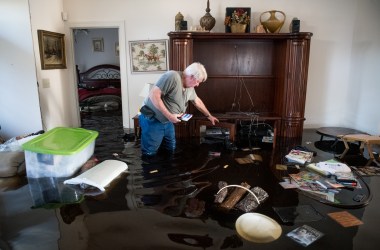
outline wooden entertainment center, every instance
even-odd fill
[[[310,44],[312,33],[303,32],[299,33],[277,33],[273,34],[261,33],[228,33],[194,32],[181,31],[168,33],[169,39],[169,61],[170,69],[180,71],[193,62],[200,62],[205,65],[208,75],[207,81],[196,88],[196,92],[213,114],[225,121],[236,122],[243,119],[250,120],[249,114],[254,114],[255,119],[262,121],[270,120],[275,123],[276,135],[289,138],[302,137],[308,72]],[[194,114],[194,118],[187,122],[177,126],[177,137],[196,136],[196,120],[205,119],[194,106],[189,105],[189,112]]]

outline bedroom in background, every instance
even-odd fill
[[[91,119],[91,117],[115,116],[115,120],[122,120],[122,98],[120,82],[120,74],[119,39],[118,28],[77,28],[73,30],[74,56],[77,73],[76,77],[77,81],[79,109],[82,127],[88,124],[82,119]]]

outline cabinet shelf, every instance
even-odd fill
[[[169,39],[169,50],[170,56],[169,61],[170,69],[182,71],[193,62],[198,61],[205,65],[208,75],[207,83],[202,84],[196,89],[197,95],[201,98],[212,113],[224,114],[238,105],[240,112],[251,111],[261,114],[266,113],[276,114],[279,118],[276,132],[279,136],[288,137],[302,137],[307,84],[311,33],[306,32],[296,33],[277,33],[273,34],[261,33],[228,33],[194,32],[181,31],[168,33]],[[197,115],[197,110],[190,104],[189,112]]]

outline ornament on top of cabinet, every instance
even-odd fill
[[[216,20],[215,19],[210,13],[209,2],[209,0],[207,0],[207,4],[206,13],[200,20],[200,25],[203,29],[207,31],[211,31],[211,30],[215,25]]]
[[[292,33],[298,33],[300,30],[300,20],[296,17],[294,17],[290,23],[289,28],[289,32]]]
[[[251,12],[251,8],[237,7],[227,7],[226,10],[226,16],[224,21],[225,29],[226,33],[250,33],[250,22],[251,18],[250,14]]]
[[[272,11],[267,11],[262,13],[260,16],[260,22],[264,27],[267,33],[279,33],[285,21],[286,17],[285,13],[281,11],[275,10],[270,10]],[[269,17],[267,20],[263,21],[262,19],[264,16],[268,16],[267,14],[269,14]],[[279,16],[276,14],[281,14],[282,16],[280,19],[276,17]]]
[[[180,13],[182,12],[178,12],[176,16],[175,17],[175,31],[180,31],[181,29],[181,22],[184,21],[184,16]]]

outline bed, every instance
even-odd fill
[[[121,94],[120,67],[116,65],[106,64],[102,64],[93,67],[83,72],[80,72],[77,65],[78,93],[79,103],[81,111],[91,111],[101,109],[118,109],[121,105]]]

